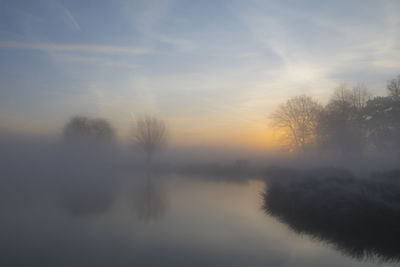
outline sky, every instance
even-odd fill
[[[400,1],[347,1],[288,1],[224,0],[185,1],[181,0],[151,1],[101,1],[0,0],[0,129],[12,132],[59,134],[68,119],[76,115],[106,118],[113,124],[121,138],[127,140],[134,120],[146,114],[161,116],[169,125],[172,144],[223,145],[265,147],[274,145],[274,137],[268,125],[268,114],[289,98],[301,94],[309,95],[325,104],[335,87],[342,83],[352,86],[363,82],[373,95],[384,95],[386,82],[400,74]]]

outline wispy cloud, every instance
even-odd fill
[[[270,80],[266,81],[267,88],[281,88],[280,91],[286,91],[281,101],[289,95],[307,93],[324,100],[329,98],[333,87],[340,82],[347,82],[351,84],[358,82],[364,82],[373,86],[373,90],[384,87],[385,80],[395,74],[399,67],[399,39],[396,30],[400,24],[396,16],[392,15],[392,10],[398,10],[398,5],[394,2],[387,7],[382,5],[365,6],[362,12],[349,16],[350,12],[340,14],[329,11],[320,6],[317,12],[313,9],[293,7],[289,5],[276,5],[269,3],[257,2],[256,6],[240,5],[232,9],[238,19],[249,32],[254,41],[261,43],[281,60],[281,64],[273,68],[266,69],[266,74],[272,74]],[[346,5],[345,11],[356,7]]]
[[[64,12],[65,14],[69,19],[74,26],[78,31],[81,31],[81,28],[79,24],[75,18],[70,12],[68,9],[64,8]]]
[[[105,55],[84,56],[67,53],[56,53],[58,52],[50,54],[53,59],[58,62],[63,63],[91,64],[99,67],[120,68],[135,69],[140,68],[140,65],[134,64],[128,60],[124,60],[125,57],[121,58],[117,57],[113,57],[111,58]]]
[[[186,52],[190,52],[196,50],[196,46],[194,42],[190,40],[177,38],[174,38],[166,35],[160,34],[153,32],[144,33],[146,36],[153,40],[157,41],[174,46],[180,51]]]
[[[133,1],[127,1],[124,5],[124,13],[129,21],[131,21],[132,26],[146,38],[151,41],[161,43],[172,46],[179,51],[184,52],[191,52],[197,49],[197,44],[192,40],[180,37],[175,34],[168,34],[162,31],[162,26],[166,21],[170,21],[175,18],[172,13],[172,8],[174,5],[175,0],[157,1],[148,0],[150,1],[144,1],[139,4]]]
[[[12,41],[0,41],[0,48],[28,49],[33,50],[40,50],[50,52],[58,51],[63,52],[87,52],[91,53],[114,54],[122,54],[141,55],[152,54],[156,53],[154,50],[142,48],[131,47],[113,46],[100,45],[78,44],[65,44],[43,43],[28,43]]]

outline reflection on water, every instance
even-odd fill
[[[1,180],[2,185],[7,185],[7,189],[2,188],[0,208],[2,216],[0,224],[0,266],[308,266],[376,266],[375,262],[361,262],[345,256],[328,247],[299,236],[291,234],[284,225],[264,213],[260,208],[263,203],[261,194],[265,186],[264,182],[250,179],[245,183],[231,182],[227,179],[219,180],[183,177],[171,175],[147,178],[142,173],[124,173],[100,171],[90,172],[81,167],[81,175],[75,171],[70,175],[59,176],[37,180],[24,177],[13,177],[12,181]]]
[[[400,172],[394,171],[376,175],[372,178],[358,179],[348,173],[336,170],[324,170],[326,177],[322,177],[319,171],[304,174],[292,173],[291,177],[273,177],[276,179],[269,179],[264,196],[264,208],[267,214],[274,216],[287,225],[297,233],[306,234],[317,240],[325,241],[344,253],[360,260],[374,260],[396,262],[400,261],[400,248],[399,244],[400,236],[400,184],[398,179]]]
[[[99,215],[105,213],[109,209],[110,209],[115,199],[115,191],[109,177],[100,175],[90,176],[75,175],[61,185],[60,192],[61,203],[65,210],[72,215],[77,217],[91,215]]]
[[[132,191],[132,197],[134,210],[137,216],[138,220],[147,223],[158,221],[162,219],[164,215],[166,208],[166,196],[164,191],[162,187],[158,185],[153,182],[153,177],[148,176],[145,180],[145,183],[143,184],[136,185]]]
[[[96,188],[85,189],[79,188],[78,191],[71,192],[65,191],[63,194],[62,198],[63,205],[68,212],[77,217],[82,216],[93,214],[101,214],[106,212],[110,207],[113,201],[113,196],[108,192],[104,191],[100,191]]]

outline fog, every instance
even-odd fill
[[[379,267],[400,265],[400,60],[399,16],[400,0],[372,1],[247,1],[116,0],[112,1],[0,0],[0,266],[286,266]]]
[[[53,138],[36,136],[1,135],[1,165],[0,208],[5,219],[0,225],[0,229],[6,237],[1,243],[8,255],[0,261],[6,265],[24,266],[28,263],[15,257],[25,255],[29,261],[43,266],[60,265],[59,261],[67,258],[77,265],[85,264],[84,258],[69,249],[66,255],[55,254],[51,257],[43,256],[43,250],[51,249],[47,235],[55,231],[65,231],[65,223],[71,219],[80,222],[76,229],[69,229],[72,244],[77,241],[75,234],[85,234],[83,221],[99,222],[112,219],[116,212],[122,212],[124,220],[132,221],[132,225],[153,225],[160,228],[172,208],[169,200],[174,197],[167,188],[185,184],[184,180],[213,184],[218,187],[234,184],[246,188],[251,181],[257,180],[265,184],[265,190],[254,194],[257,198],[263,192],[263,202],[253,207],[278,220],[297,233],[328,244],[338,251],[362,263],[397,263],[400,258],[398,247],[399,201],[400,187],[398,182],[400,171],[396,170],[398,158],[396,153],[375,152],[362,155],[349,153],[334,153],[317,151],[252,153],[248,150],[214,148],[186,149],[154,145],[149,138],[145,146],[141,146],[134,142],[128,144],[118,141],[111,127],[106,127],[111,133],[95,124],[100,121],[103,126],[109,124],[105,121],[79,117],[85,126],[76,127],[74,118],[67,122],[62,135]],[[141,256],[158,254],[163,255],[162,251],[152,252],[141,252],[140,257],[135,259],[123,256],[119,259],[115,258],[120,252],[115,251],[100,257],[89,257],[86,263],[98,264],[97,260],[111,264],[160,264]],[[166,262],[167,265],[183,264],[176,255],[183,252],[183,248],[176,247]],[[83,243],[81,249],[87,253],[98,253],[106,248],[90,243]],[[26,244],[28,235],[35,239],[35,250]],[[191,259],[196,259],[196,264],[204,263],[197,255],[198,251],[192,251]],[[40,220],[50,220],[46,230],[42,229]],[[121,250],[127,249],[132,245],[125,239],[126,244],[119,244]],[[51,241],[56,243],[58,254],[60,249],[59,239]],[[91,237],[85,237],[83,242],[95,242]],[[71,132],[70,124],[75,124],[76,132]],[[163,245],[158,248],[150,246],[142,249],[162,249]],[[190,202],[192,198],[188,195],[183,198]],[[194,222],[184,227],[196,227]],[[219,260],[209,258],[215,265]],[[184,177],[179,182],[173,177]]]

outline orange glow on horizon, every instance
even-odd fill
[[[186,135],[183,133],[177,133],[171,136],[171,143],[182,145],[199,145],[223,147],[250,148],[248,149],[275,149],[281,147],[279,135],[266,127],[258,127],[260,128],[246,129],[235,129],[229,132],[224,133],[213,131],[203,131],[195,135]]]

